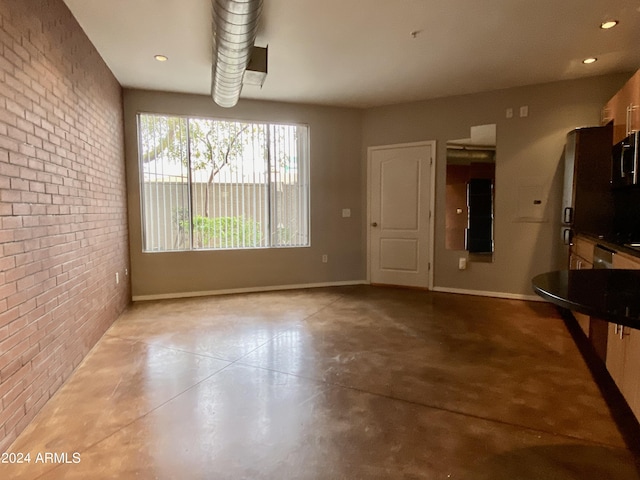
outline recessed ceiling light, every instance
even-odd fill
[[[609,29],[614,27],[620,22],[616,20],[610,20],[602,23],[600,26],[601,29]]]
[[[587,58],[582,61],[583,64],[591,64],[596,62],[597,60],[597,58],[593,57],[589,57],[591,58]]]
[[[168,60],[168,58],[167,56],[158,54],[154,56],[155,60],[159,61],[160,62],[164,62]]]

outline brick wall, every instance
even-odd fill
[[[128,303],[130,297],[129,280],[125,273],[128,263],[122,108],[122,89],[61,0],[0,0],[0,430],[0,452],[4,451],[67,378]],[[115,272],[120,274],[120,285],[115,282]]]

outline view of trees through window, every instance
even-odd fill
[[[240,122],[149,114],[139,114],[138,119],[140,176],[143,220],[143,249],[148,252],[200,249],[225,249],[309,246],[308,126]]]

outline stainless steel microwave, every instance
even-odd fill
[[[639,136],[639,132],[634,132],[619,143],[613,146],[612,153],[612,169],[611,184],[613,188],[630,186],[639,184],[638,146]]]

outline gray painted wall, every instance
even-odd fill
[[[430,140],[437,141],[435,280],[436,287],[521,296],[532,295],[530,279],[538,273],[559,268],[563,251],[559,246],[562,167],[562,156],[566,133],[575,127],[599,124],[601,107],[631,77],[628,73],[546,84],[362,110],[243,100],[231,110],[219,108],[206,96],[133,90],[125,90],[124,94],[132,285],[134,297],[301,284],[359,281],[366,278],[367,224],[366,211],[367,147]],[[176,253],[141,253],[141,239],[135,116],[137,112],[184,114],[251,120],[309,124],[311,139],[311,213],[312,245],[308,248],[267,250],[207,251]],[[468,137],[471,125],[497,123],[495,252],[493,263],[471,262],[467,270],[458,271],[458,260],[465,252],[448,251],[444,248],[445,146],[447,140]],[[522,221],[519,216],[518,198],[532,186],[540,187],[542,222]],[[518,117],[519,106],[528,106],[529,117]],[[351,208],[352,218],[341,218],[341,208]],[[505,118],[506,108],[514,108],[514,118]],[[321,263],[322,254],[329,254],[329,264]]]
[[[362,247],[364,241],[361,222],[364,214],[362,207],[361,135],[362,111],[356,109],[332,108],[244,100],[231,110],[215,106],[211,97],[135,90],[124,90],[125,128],[129,210],[132,293],[134,297],[288,285],[359,281],[365,277]],[[226,251],[204,251],[161,253],[142,253],[139,180],[137,153],[136,116],[137,112],[195,115],[220,118],[304,124],[310,125],[311,173],[311,247],[302,248],[261,249]],[[351,208],[352,218],[341,218],[342,208]],[[329,255],[329,263],[321,263],[322,254]]]
[[[436,287],[508,294],[516,296],[533,295],[529,282],[534,275],[561,267],[562,250],[559,241],[563,167],[562,158],[566,135],[572,128],[599,124],[601,108],[629,77],[630,73],[553,83],[369,109],[364,113],[363,130],[364,157],[368,146],[428,140],[437,141],[436,220],[434,283]],[[468,137],[470,126],[497,123],[496,181],[495,186],[495,250],[493,263],[470,262],[467,270],[458,271],[458,257],[466,257],[465,252],[445,250],[445,186],[446,140]],[[522,211],[517,202],[524,200],[523,193],[536,186],[540,189],[542,221],[534,222],[521,220]],[[529,117],[519,118],[520,106],[528,106]],[[514,118],[506,119],[506,108],[514,108]]]

